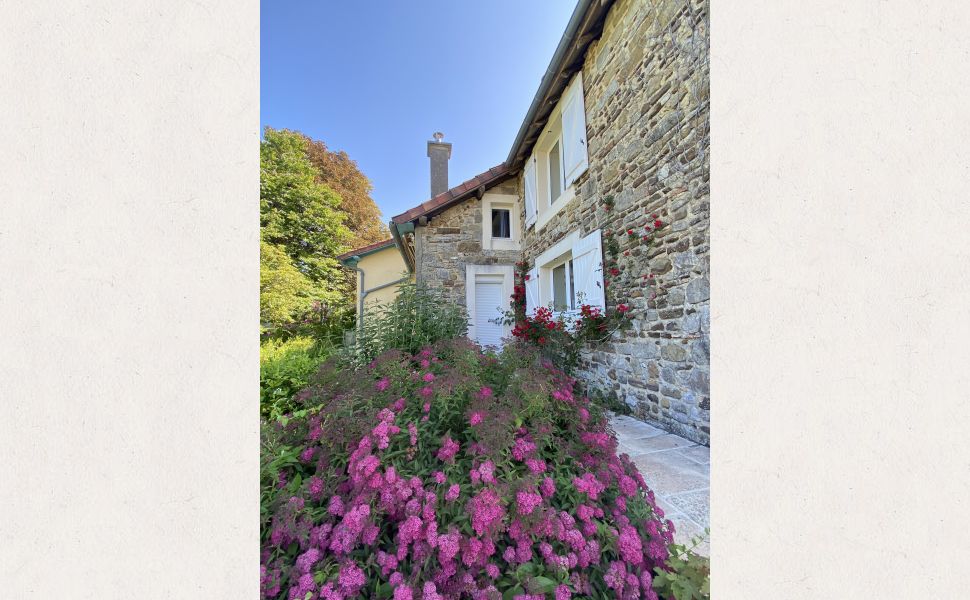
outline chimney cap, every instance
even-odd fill
[[[432,136],[436,143],[441,143],[443,138],[444,138],[444,134],[441,132],[435,132]]]

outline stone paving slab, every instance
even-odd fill
[[[679,453],[700,464],[709,465],[710,463],[710,448],[703,446],[693,446],[678,450]]]
[[[627,439],[638,439],[663,435],[667,433],[666,431],[643,422],[628,416],[620,415],[616,415],[611,419],[611,424],[619,437],[621,435]]]
[[[694,550],[700,554],[709,555],[709,540],[704,530],[709,527],[710,465],[710,451],[708,447],[702,446],[653,426],[626,416],[614,415],[611,419],[611,424],[618,438],[618,452],[628,454],[643,476],[647,484],[655,493],[657,504],[674,524],[676,542],[690,546],[693,537],[700,537],[704,540]]]
[[[622,443],[633,450],[630,454],[631,458],[638,455],[681,448],[688,448],[697,444],[674,434],[667,433],[662,435],[641,439],[624,439]]]

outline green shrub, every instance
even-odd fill
[[[671,556],[667,559],[668,570],[663,570],[656,575],[653,582],[655,590],[664,598],[672,598],[676,600],[710,600],[710,558],[696,554],[692,549],[682,545],[671,545]]]
[[[320,365],[329,356],[332,346],[307,337],[295,337],[288,340],[267,340],[260,345],[260,397],[261,415],[273,419],[294,409],[293,396],[308,385],[309,377],[318,370]]]
[[[386,351],[394,349],[411,354],[438,341],[458,338],[466,335],[468,324],[467,312],[463,308],[447,301],[440,294],[423,287],[412,284],[404,284],[392,303],[375,305],[364,313],[362,329],[358,331],[355,343],[348,349],[351,362],[359,366],[367,363]]]

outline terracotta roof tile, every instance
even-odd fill
[[[394,223],[406,223],[444,208],[465,199],[481,186],[491,187],[510,176],[510,171],[504,162],[442,193],[403,213],[392,218]]]
[[[395,244],[393,238],[388,238],[388,239],[373,243],[366,246],[351,250],[337,256],[337,260],[343,260],[350,257],[378,250]]]

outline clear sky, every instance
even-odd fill
[[[296,129],[350,155],[374,184],[373,195],[386,220],[429,198],[429,168],[425,145],[434,131],[442,131],[453,145],[448,180],[452,187],[504,161],[576,3],[572,0],[440,0],[416,2],[382,1],[263,0],[261,10],[261,126]]]

